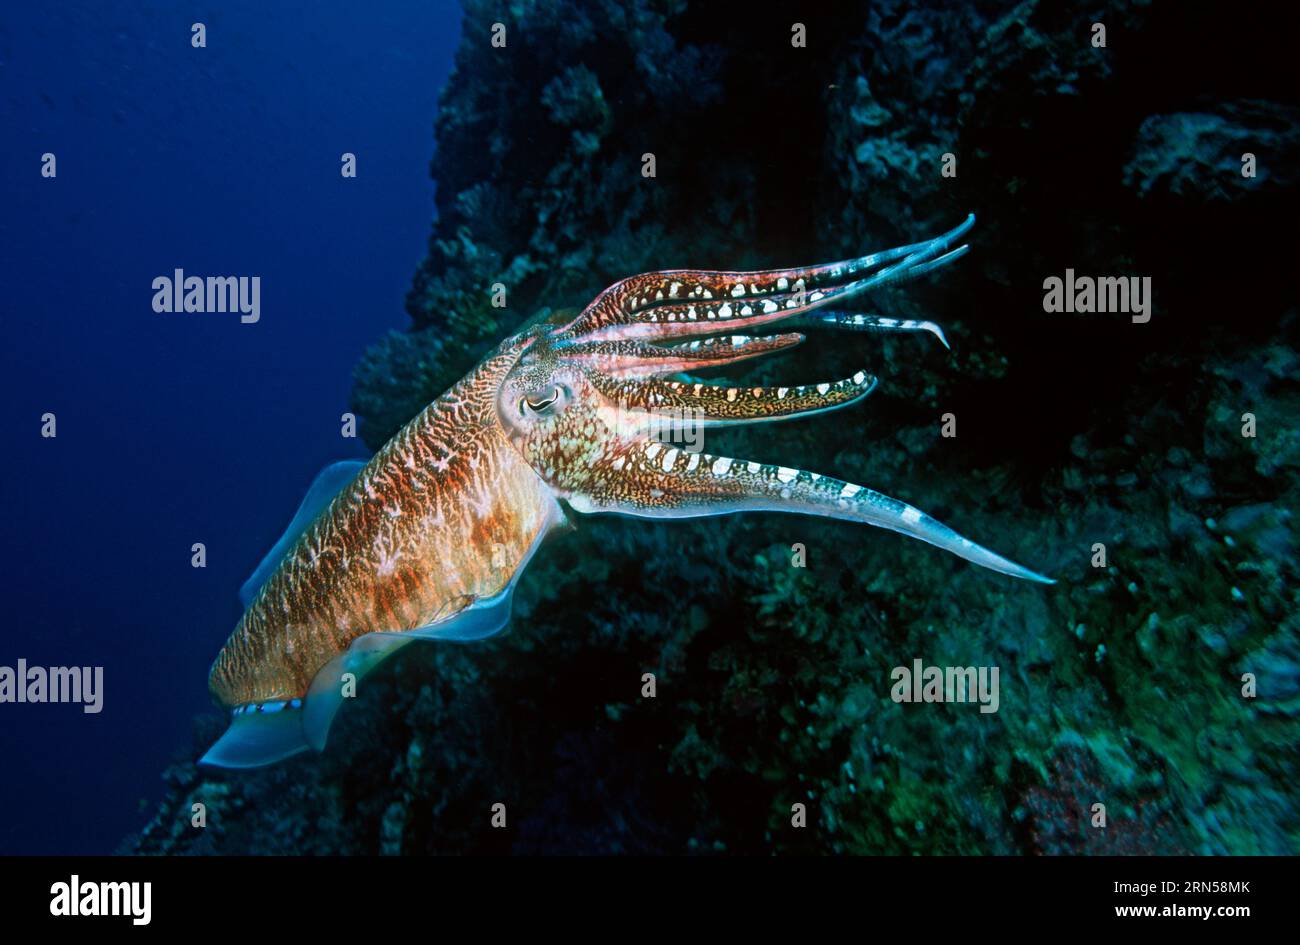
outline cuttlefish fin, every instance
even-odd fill
[[[274,763],[307,750],[309,746],[303,734],[301,700],[267,702],[261,705],[241,707],[235,710],[229,728],[199,760],[198,764],[235,769],[253,768]]]
[[[353,683],[358,682],[376,666],[398,649],[416,640],[467,643],[498,635],[508,626],[512,610],[513,595],[522,564],[515,576],[502,591],[490,597],[478,598],[467,595],[454,599],[434,621],[422,627],[400,631],[383,631],[366,634],[354,641],[346,652],[330,660],[314,677],[305,700],[302,729],[307,745],[323,752],[332,722],[345,697],[346,676],[350,675]],[[456,607],[460,607],[449,616],[444,614]]]
[[[469,642],[494,636],[509,626],[514,591],[527,564],[550,531],[568,525],[557,502],[550,519],[539,531],[504,587],[492,596],[459,595],[446,603],[427,625],[407,630],[381,630],[362,635],[317,671],[304,697],[235,708],[230,727],[200,760],[201,764],[232,768],[253,768],[273,763],[310,748],[323,752],[333,720],[346,697],[355,694],[355,685],[386,658],[412,641]]]
[[[253,572],[240,588],[239,599],[246,609],[301,535],[340,492],[353,481],[366,464],[366,460],[342,460],[328,465],[319,472],[309,487],[297,511],[282,535],[267,553]]]
[[[386,631],[368,633],[354,640],[346,651],[330,660],[317,672],[304,698],[274,701],[236,709],[229,728],[201,759],[199,763],[230,768],[249,768],[270,764],[311,748],[323,751],[332,722],[344,700],[355,694],[357,684],[380,663],[401,648],[417,639],[463,641],[481,639],[501,631],[509,620],[510,596],[508,592],[486,601],[464,600],[456,613],[440,617],[425,627],[400,632]]]

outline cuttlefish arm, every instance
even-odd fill
[[[874,525],[924,541],[981,566],[1010,576],[1048,584],[1054,581],[977,544],[912,505],[857,484],[802,469],[692,451],[645,435],[683,417],[702,426],[741,424],[805,416],[845,407],[867,396],[877,384],[873,376],[860,372],[844,380],[788,388],[746,387],[668,382],[657,379],[598,381],[599,388],[616,398],[619,408],[606,408],[601,427],[609,433],[598,458],[592,461],[578,488],[560,494],[575,511],[588,514],[606,512],[649,518],[687,518],[755,511],[791,512]]]
[[[695,335],[742,329],[748,330],[845,301],[865,292],[922,275],[965,255],[968,246],[953,246],[974,224],[973,213],[961,224],[937,238],[839,262],[792,269],[735,272],[692,270],[674,270],[645,274],[620,281],[602,292],[579,316],[556,332],[555,339],[561,342],[574,339],[607,340]]]
[[[963,256],[968,247],[957,244],[974,223],[973,215],[940,237],[838,262],[797,268],[737,272],[676,269],[622,279],[600,294],[582,313],[552,330],[540,360],[549,366],[529,377],[539,391],[547,391],[559,376],[557,416],[537,415],[539,436],[520,438],[520,445],[572,509],[587,513],[607,512],[650,518],[686,518],[746,511],[784,511],[866,523],[922,540],[999,573],[1042,583],[1053,581],[974,542],[913,506],[857,484],[799,469],[698,452],[676,445],[661,432],[681,424],[709,427],[808,416],[854,404],[875,389],[876,379],[864,370],[842,380],[791,386],[729,386],[667,378],[666,374],[721,365],[783,350],[804,340],[801,334],[758,336],[749,333],[794,318],[800,325],[866,331],[922,331],[948,342],[937,323],[827,310],[872,289],[924,275]]]
[[[884,316],[844,311],[835,311],[803,316],[799,322],[800,327],[812,329],[830,329],[869,332],[926,332],[932,334],[947,348],[951,347],[941,326],[931,321],[923,320],[898,319]]]
[[[644,518],[691,518],[747,511],[791,512],[873,525],[924,541],[980,566],[1018,578],[1048,584],[1055,582],[972,541],[914,506],[865,487],[836,478],[794,468],[687,451],[650,440],[635,440],[613,451],[599,473],[583,491],[566,497],[572,509],[582,513],[615,513]]]
[[[593,386],[620,406],[622,411],[635,417],[639,413],[647,416],[647,426],[663,429],[663,421],[671,421],[683,426],[711,427],[801,417],[849,406],[870,394],[876,388],[877,378],[860,370],[851,377],[822,383],[784,387],[762,386],[732,386],[669,380],[655,378],[633,381],[594,376],[589,377]],[[610,416],[610,426],[627,418]]]

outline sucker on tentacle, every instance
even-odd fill
[[[333,464],[318,477],[286,533],[245,586],[247,610],[211,669],[210,690],[232,713],[232,725],[202,761],[229,767],[258,766],[325,743],[332,717],[355,682],[392,651],[416,639],[470,641],[498,633],[509,620],[512,589],[545,536],[565,522],[564,509],[652,518],[684,518],[747,511],[783,511],[871,524],[925,541],[990,570],[1045,584],[1049,579],[974,543],[907,503],[842,480],[800,469],[709,454],[689,435],[710,427],[803,417],[852,405],[873,391],[877,379],[864,370],[839,380],[781,386],[728,385],[680,379],[682,374],[787,350],[803,340],[802,333],[752,334],[784,320],[811,327],[873,331],[925,331],[948,343],[938,324],[842,311],[844,303],[875,288],[924,275],[966,253],[958,241],[975,222],[972,216],[940,237],[840,262],[798,268],[744,272],[676,270],[637,275],[611,285],[575,317],[547,314],[532,321],[407,425],[366,464]]]

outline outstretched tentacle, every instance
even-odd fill
[[[898,332],[923,331],[935,335],[945,348],[951,348],[941,326],[931,321],[897,319],[875,315],[838,311],[805,316],[798,321],[799,328],[827,328],[873,332]]]
[[[755,327],[788,318],[936,268],[961,256],[967,247],[951,247],[974,223],[973,213],[961,224],[937,238],[846,261],[802,268],[745,272],[723,272],[684,270],[645,274],[617,283],[600,294],[576,319],[554,332],[557,340],[609,341],[636,338],[647,339],[699,334]]]
[[[588,513],[608,512],[650,518],[688,518],[748,511],[785,511],[869,524],[924,541],[983,567],[1018,578],[1049,584],[1056,582],[971,541],[914,506],[858,485],[797,469],[686,451],[644,439],[625,439],[613,446],[590,471],[591,480],[580,491],[563,496],[576,511]]]
[[[746,386],[738,387],[657,379],[635,380],[606,378],[590,371],[587,379],[618,410],[632,415],[645,414],[644,425],[662,429],[660,418],[667,417],[677,423],[693,426],[754,422],[807,416],[847,406],[869,395],[877,384],[877,378],[860,370],[850,378],[819,384],[785,387]],[[624,432],[637,428],[637,423],[629,424],[626,418],[619,418],[611,426]]]
[[[725,365],[791,348],[805,340],[802,334],[790,333],[761,337],[738,335],[705,338],[678,345],[664,346],[635,341],[580,342],[567,345],[560,349],[565,359],[610,377],[632,377],[655,376]]]

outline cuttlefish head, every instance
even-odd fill
[[[513,445],[560,499],[580,513],[614,513],[651,518],[684,518],[753,510],[795,512],[874,524],[926,541],[994,571],[1047,584],[1052,581],[980,546],[908,504],[855,484],[793,467],[757,463],[703,452],[702,434],[707,428],[805,416],[848,406],[870,394],[877,380],[864,370],[840,379],[789,387],[737,387],[698,382],[689,373],[784,350],[804,340],[799,333],[760,334],[767,326],[796,317],[817,327],[930,332],[947,342],[936,324],[840,312],[825,313],[868,290],[921,275],[964,254],[967,246],[953,246],[974,223],[970,216],[959,227],[935,239],[840,262],[794,269],[741,272],[678,270],[644,274],[614,283],[573,319],[554,318],[536,328],[534,338],[497,390],[496,412]]]

